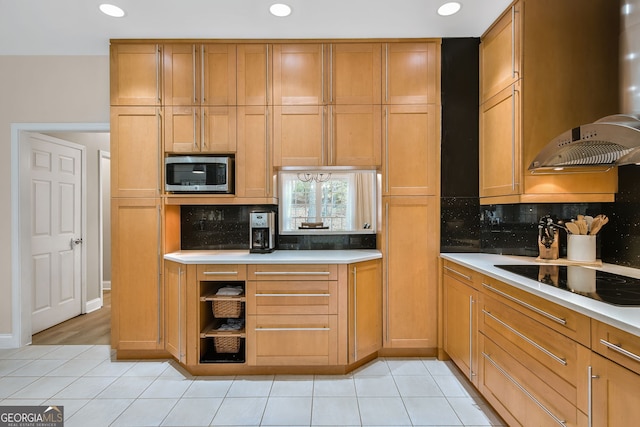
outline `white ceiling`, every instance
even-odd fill
[[[296,38],[400,38],[443,37],[479,37],[513,0],[457,0],[464,5],[459,13],[450,17],[442,17],[436,14],[437,7],[448,0],[0,0],[0,55],[108,55],[109,39],[128,38],[233,38],[237,39]],[[110,18],[98,11],[98,4],[107,2],[118,5],[127,12],[124,18]],[[268,7],[275,2],[288,3],[294,11],[288,18],[279,18],[269,15]]]

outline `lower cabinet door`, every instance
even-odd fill
[[[280,366],[284,365],[295,366],[326,365],[336,365],[338,341],[337,332],[337,315],[248,315],[247,320],[247,348],[248,364],[258,366]]]
[[[619,427],[637,425],[640,415],[640,405],[638,405],[638,396],[640,396],[640,375],[629,370],[592,352],[592,362],[591,383],[592,387],[591,404],[591,426],[600,426]]]

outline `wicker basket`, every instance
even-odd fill
[[[215,318],[236,318],[240,317],[242,309],[242,301],[226,300],[217,300],[212,302],[212,311]]]
[[[240,337],[232,336],[223,336],[221,337],[215,337],[214,340],[215,349],[217,353],[238,353],[240,345]]]

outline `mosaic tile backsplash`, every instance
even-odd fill
[[[249,249],[249,215],[252,210],[271,210],[277,213],[279,206],[273,205],[186,205],[181,207],[181,250],[240,250]],[[303,250],[318,249],[322,250],[335,249],[376,249],[376,234],[346,234],[344,235],[278,235],[276,249]]]
[[[538,232],[537,226],[540,218],[549,214],[555,219],[569,220],[581,214],[594,216],[603,213],[609,217],[609,223],[603,227],[597,238],[597,255],[603,262],[636,268],[640,268],[640,189],[640,167],[634,165],[619,167],[619,189],[614,203],[526,204],[478,206],[476,198],[442,198],[441,252],[480,252],[510,255],[538,256],[537,238]],[[560,257],[566,257],[566,233],[562,231],[560,235]]]

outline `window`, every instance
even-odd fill
[[[376,171],[346,171],[330,172],[326,170],[319,171],[281,172],[279,178],[281,188],[279,213],[280,217],[280,232],[296,234],[349,233],[375,233],[376,179]]]

